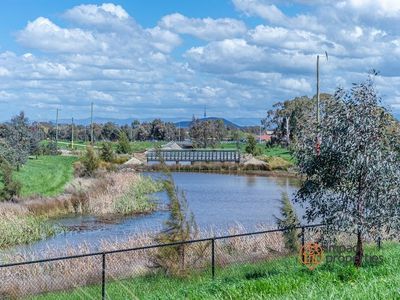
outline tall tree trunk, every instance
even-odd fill
[[[354,259],[354,266],[358,268],[362,266],[363,258],[364,254],[363,247],[363,242],[362,237],[361,230],[358,230],[357,236],[357,240],[356,253]]]

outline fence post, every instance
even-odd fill
[[[301,242],[303,248],[305,244],[305,229],[302,225],[301,230]]]
[[[106,270],[106,255],[104,252],[102,255],[102,300],[105,300],[106,298],[105,280]]]
[[[377,243],[378,248],[380,251],[381,247],[381,236],[378,236]]]
[[[215,240],[216,239],[212,238],[211,248],[212,254],[211,258],[212,270],[212,279],[216,278],[215,277]]]

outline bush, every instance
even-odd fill
[[[280,201],[281,203],[280,211],[282,216],[281,218],[275,217],[279,228],[291,228],[283,232],[285,247],[290,253],[297,253],[299,250],[299,239],[297,229],[293,228],[299,225],[300,223],[293,206],[287,194],[288,193],[283,193]]]
[[[103,142],[100,149],[100,157],[103,161],[108,162],[112,162],[114,158],[114,152],[112,148],[112,143],[110,142]]]
[[[129,141],[125,132],[123,131],[121,131],[119,135],[119,139],[118,141],[117,148],[116,152],[119,154],[127,154],[131,152],[131,147]]]
[[[247,143],[245,149],[246,153],[253,154],[251,155],[256,155],[257,147],[257,143],[255,137],[253,135],[249,134],[247,137]]]
[[[0,157],[0,172],[2,179],[2,185],[0,188],[0,201],[8,201],[13,199],[14,197],[19,195],[21,190],[21,184],[13,179],[13,170],[10,164],[4,158]]]
[[[92,146],[88,146],[86,149],[86,153],[85,153],[84,157],[81,158],[81,162],[83,166],[83,170],[82,171],[81,176],[87,176],[89,177],[94,176],[95,172],[99,167],[100,162]]]
[[[161,244],[185,241],[195,238],[198,233],[196,223],[194,219],[194,215],[189,211],[186,198],[183,192],[181,194],[176,187],[171,176],[168,180],[165,181],[165,188],[170,200],[170,214],[169,218],[165,223],[165,228],[156,238],[156,242]],[[153,267],[159,268],[167,274],[182,275],[186,272],[189,263],[186,257],[185,250],[188,246],[184,244],[174,246],[158,248],[156,253],[152,258]]]

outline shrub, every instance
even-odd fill
[[[121,131],[119,135],[119,139],[118,141],[117,148],[116,152],[119,154],[127,154],[131,152],[131,147],[129,143],[129,141],[125,132],[123,131]]]
[[[246,153],[252,154],[253,155],[257,155],[257,153],[260,153],[260,149],[259,151],[257,147],[257,142],[254,136],[250,134],[247,137],[247,143],[245,149]]]
[[[165,181],[165,188],[170,200],[170,214],[169,218],[165,223],[165,229],[161,231],[156,238],[156,242],[162,244],[189,240],[194,238],[197,234],[197,226],[193,214],[189,211],[186,198],[183,192],[181,194],[175,185],[171,176],[169,179]],[[182,244],[174,246],[158,248],[156,253],[152,258],[153,267],[159,268],[168,274],[183,275],[186,269],[185,252],[185,247],[188,245]]]
[[[114,158],[114,153],[112,147],[112,143],[110,142],[103,142],[100,149],[100,157],[103,161],[108,162],[112,162]]]
[[[81,158],[81,162],[83,166],[83,168],[81,176],[87,176],[89,177],[94,176],[95,172],[98,168],[100,162],[92,146],[87,146],[85,155]]]
[[[294,253],[298,252],[299,248],[299,238],[297,233],[297,229],[293,228],[299,225],[299,221],[294,208],[287,194],[288,193],[282,193],[281,200],[280,199],[281,204],[280,211],[282,218],[275,217],[279,228],[291,228],[283,232],[285,247],[289,252]]]
[[[10,164],[4,158],[0,157],[0,169],[2,180],[2,185],[0,188],[0,201],[8,201],[12,199],[16,196],[18,196],[21,190],[21,184],[13,179],[13,170]]]

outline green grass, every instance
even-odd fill
[[[151,148],[155,148],[156,145],[160,145],[168,143],[166,142],[160,142],[140,141],[133,141],[135,142],[130,142],[132,152],[143,152]],[[58,144],[59,149],[71,150],[71,142],[69,141],[59,141]],[[74,142],[74,148],[77,150],[84,150],[86,147],[87,143],[83,141],[78,141]],[[102,143],[103,142],[96,142],[94,146],[96,148],[100,148]],[[117,142],[113,142],[113,147],[115,151],[117,143]],[[45,145],[49,142],[45,141],[41,142]]]
[[[235,266],[217,270],[216,279],[212,281],[209,271],[204,273],[185,278],[175,278],[162,275],[150,275],[108,283],[106,288],[108,299],[118,300],[127,299],[297,299],[400,299],[400,272],[400,246],[396,244],[384,244],[384,248],[380,250],[369,248],[365,254],[373,254],[382,255],[384,262],[377,265],[367,264],[358,270],[350,264],[321,264],[313,272],[300,265],[296,258],[286,258],[268,262]],[[34,297],[35,300],[99,299],[101,293],[100,286],[91,286],[77,289],[69,292],[55,293]]]
[[[262,154],[267,156],[280,157],[286,160],[290,161],[294,160],[291,152],[286,148],[284,148],[280,146],[267,147],[266,148],[264,144],[261,144],[263,145],[257,144],[257,146],[261,151]],[[231,142],[233,143],[222,143],[217,146],[218,149],[235,149],[237,148],[236,143]],[[245,143],[241,143],[240,145],[240,149],[243,154],[245,151],[246,144]]]
[[[41,195],[46,196],[54,196],[63,192],[65,186],[73,177],[73,164],[78,158],[74,157],[60,156],[39,156],[38,159],[29,159],[25,165],[21,167],[19,171],[14,173],[15,179],[19,181],[22,185],[21,196]]]

